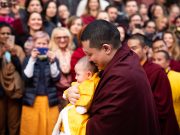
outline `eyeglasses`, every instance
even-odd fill
[[[11,35],[11,33],[5,32],[1,33],[0,34],[3,35]]]
[[[156,28],[153,26],[147,26],[147,28],[154,29]]]
[[[69,38],[68,36],[58,36],[54,38],[58,40],[64,39],[65,40]]]

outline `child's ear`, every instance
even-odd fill
[[[87,74],[88,74],[88,78],[89,80],[92,76],[92,72],[88,71]]]

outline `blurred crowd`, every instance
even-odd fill
[[[83,29],[89,24],[95,20],[100,19],[108,21],[116,26],[120,33],[120,39],[123,45],[128,44],[131,50],[136,50],[138,47],[130,43],[135,39],[139,39],[141,43],[140,37],[132,37],[139,34],[144,37],[143,43],[147,47],[145,53],[148,59],[159,65],[163,68],[167,75],[172,71],[178,73],[171,78],[168,76],[171,86],[172,95],[173,102],[177,102],[174,107],[179,126],[180,128],[180,85],[178,84],[180,81],[180,0],[0,0],[0,135],[17,135],[21,132],[22,135],[26,134],[25,128],[31,130],[34,125],[40,129],[47,129],[47,133],[34,131],[34,133],[50,135],[55,124],[60,111],[67,102],[62,98],[63,91],[70,87],[72,81],[75,81],[75,73],[74,68],[77,61],[85,55],[79,38]],[[47,57],[39,57],[40,49],[38,52],[37,48],[48,48]],[[45,114],[37,120],[34,114]],[[41,119],[46,119],[45,123],[49,123],[49,126],[44,126]],[[29,124],[27,120],[32,120]],[[46,113],[47,107],[49,111]],[[134,51],[139,55],[138,52]]]

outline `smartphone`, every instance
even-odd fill
[[[7,43],[8,46],[9,44],[10,48],[13,48],[15,43],[15,36],[11,35],[10,34],[9,38],[8,38],[6,43]]]
[[[46,55],[47,51],[48,53],[48,48],[37,48],[40,53],[40,55]]]
[[[141,24],[135,24],[135,28],[140,29],[142,28]]]
[[[1,1],[0,4],[1,9],[2,8],[6,8],[9,7],[9,3],[5,1]]]

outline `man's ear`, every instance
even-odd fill
[[[149,47],[145,45],[143,48],[144,53],[146,53],[147,55]]]
[[[112,46],[109,44],[103,44],[102,48],[105,52],[108,56],[112,51]]]

